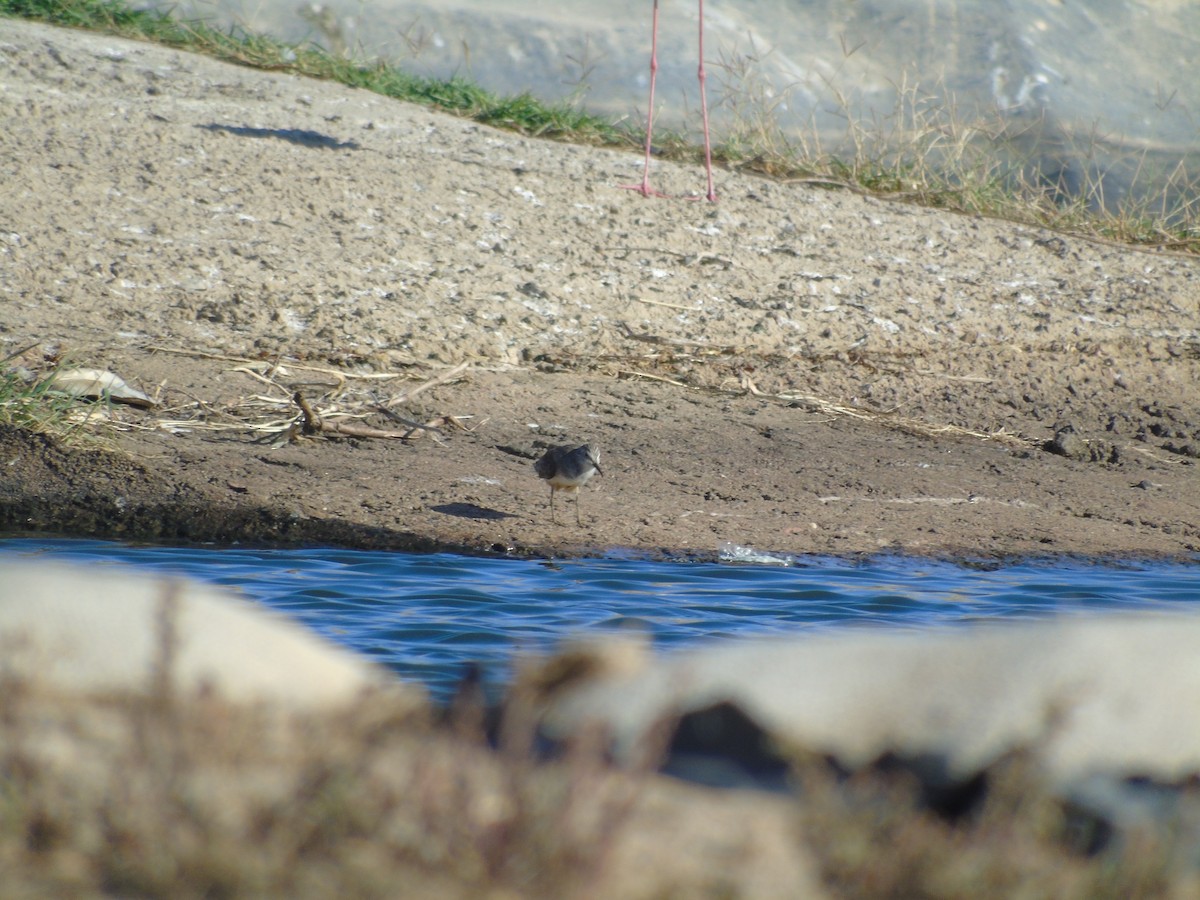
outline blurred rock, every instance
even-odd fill
[[[371,689],[395,683],[385,671],[320,638],[298,624],[223,589],[167,576],[154,576],[111,568],[5,561],[0,579],[0,675],[29,681],[39,686],[92,695],[137,692],[213,693],[236,702],[274,702],[295,707],[320,707],[349,703]]]
[[[610,729],[618,759],[633,761],[649,742],[661,745],[664,725],[703,711],[725,737],[709,743],[735,745],[737,756],[769,771],[772,761],[758,752],[772,745],[778,754],[810,752],[828,755],[851,770],[888,757],[918,762],[930,777],[963,783],[1008,753],[1026,752],[1051,783],[1066,789],[1095,776],[1178,784],[1200,772],[1200,719],[1183,712],[1200,706],[1200,617],[1142,614],[1017,623],[923,633],[876,630],[723,644],[695,652],[670,654],[636,674],[604,678],[565,690],[549,703],[544,726],[549,735],[560,740],[586,726]],[[736,742],[720,723],[736,722],[739,715],[765,734]]]

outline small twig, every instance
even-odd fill
[[[280,387],[275,381],[252,368],[245,366],[238,366],[233,371],[245,374],[254,379],[273,387]]]
[[[1019,447],[1031,447],[1035,442],[1007,432],[1002,429],[992,432],[982,432],[948,424],[932,424],[898,414],[896,407],[890,410],[876,410],[834,403],[816,396],[794,392],[785,392],[773,395],[777,399],[792,402],[803,402],[823,412],[869,421],[911,433],[927,436],[950,434],[963,437],[971,437]],[[747,391],[758,396],[772,396],[758,391],[747,387]]]
[[[704,342],[681,339],[673,339],[651,334],[634,332],[626,322],[619,322],[618,326],[629,339],[664,346],[668,346],[684,348],[698,348],[727,353],[736,352],[730,347],[723,347]]]
[[[405,439],[410,439],[415,431],[421,431],[428,432],[437,443],[442,444],[442,432],[435,426],[417,422],[392,411],[377,402],[373,408],[388,418],[409,427],[409,431],[401,435]]]
[[[631,377],[635,377],[658,381],[685,388],[690,387],[689,384],[668,378],[634,370],[629,370],[619,369],[616,374]]]
[[[758,388],[750,377],[744,374],[741,379],[741,386],[753,396],[768,396]]]
[[[845,189],[866,196],[869,192],[858,186],[837,178],[818,176],[801,177],[781,179],[778,183],[782,185],[806,184],[813,185],[828,185]]]
[[[440,374],[405,393],[398,395],[387,402],[388,407],[396,406],[411,399],[425,390],[454,379],[467,370],[470,364],[469,362],[464,362]]]
[[[401,433],[374,428],[355,422],[340,422],[323,419],[310,405],[298,390],[293,395],[293,400],[301,410],[304,420],[301,432],[308,435],[319,433],[328,433],[367,438],[404,439],[405,435]]]
[[[622,251],[627,254],[633,252],[642,252],[673,256],[679,259],[686,265],[697,263],[705,264],[716,263],[729,267],[734,265],[733,260],[708,254],[685,253],[658,247],[613,247],[607,249],[615,251]]]
[[[308,434],[314,434],[323,430],[323,422],[320,416],[314,411],[300,392],[297,391],[293,393],[293,401],[300,409],[304,418],[303,433]]]
[[[338,422],[322,421],[321,431],[325,433],[331,433],[349,436],[367,438],[396,439],[404,440],[408,438],[409,434],[373,428],[354,422]]]
[[[440,434],[437,427],[417,422],[392,411],[380,404],[376,403],[373,408],[391,420],[407,426],[412,429],[417,429],[424,430]]]
[[[698,312],[704,311],[702,307],[686,306],[638,297],[634,298],[637,302],[669,308],[683,311]]]
[[[295,361],[285,362],[279,359],[272,363],[264,360],[178,348],[150,346],[149,351],[188,356],[196,358],[240,363],[246,366],[261,366],[272,372],[279,368],[320,373],[342,380],[366,380],[371,381],[388,380],[407,377],[403,374],[395,372],[373,373],[360,373],[344,372],[329,368],[306,365]]]
[[[983,384],[991,384],[993,379],[985,376],[965,375],[956,375],[931,371],[926,371],[914,370],[914,374],[927,377],[932,377],[947,380]]]
[[[0,364],[6,363],[15,358],[16,358],[33,349],[39,345],[40,341],[39,341],[11,353],[0,360]]]

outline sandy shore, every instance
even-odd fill
[[[528,139],[340,86],[236,67],[160,47],[5,19],[0,35],[3,189],[0,199],[0,354],[38,373],[56,363],[109,369],[158,401],[154,409],[109,411],[114,454],[64,449],[20,431],[0,431],[0,527],[171,540],[327,541],[363,546],[570,554],[618,548],[708,557],[728,542],[787,554],[893,552],[986,557],[1061,553],[1186,556],[1200,550],[1200,269],[1193,259],[720,171],[718,204],[644,198],[618,187],[640,177],[638,155]],[[604,472],[582,491],[582,528],[565,502],[554,525],[531,461],[549,444],[588,442],[599,448]],[[390,436],[287,433],[299,391],[328,429],[352,423]],[[655,170],[657,186],[682,198],[702,188],[702,171],[662,163]],[[437,429],[415,430],[379,409]]]

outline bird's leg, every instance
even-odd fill
[[[707,190],[706,197],[708,201],[715,202],[717,198],[714,187],[712,167],[712,159],[708,107],[706,97],[706,76],[704,64],[704,21],[703,0],[698,0],[699,16],[699,57],[698,78],[703,120],[705,156],[707,179]],[[656,11],[657,13],[657,0],[655,0]]]
[[[579,505],[581,501],[582,490],[576,490],[576,510],[577,526],[581,528],[581,522],[580,518]]]
[[[551,486],[550,493],[550,510],[551,512],[552,524],[557,524],[554,509],[554,500],[555,490],[553,486]]]
[[[644,172],[642,182],[638,185],[621,185],[620,188],[634,190],[646,197],[655,196],[664,197],[668,196],[652,189],[649,182],[649,174],[652,146],[652,135],[656,78],[658,68],[657,55],[657,41],[659,0],[654,0],[652,18],[652,50],[650,64],[650,75],[649,104],[647,117]]]

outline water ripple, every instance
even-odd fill
[[[926,560],[886,557],[860,562],[820,558],[788,558],[788,565],[667,563],[622,559],[547,561],[467,558],[450,554],[418,555],[333,549],[269,550],[150,547],[84,540],[0,539],[0,569],[7,557],[40,557],[168,572],[239,589],[252,598],[295,616],[323,635],[386,664],[404,676],[423,681],[443,699],[468,662],[482,662],[494,679],[503,680],[514,651],[545,649],[564,637],[640,628],[667,650],[718,637],[821,630],[868,624],[917,629],[997,618],[1026,618],[1118,608],[1176,608],[1200,601],[1200,564],[1128,563],[1117,566],[1080,562],[1015,564],[986,570]]]

